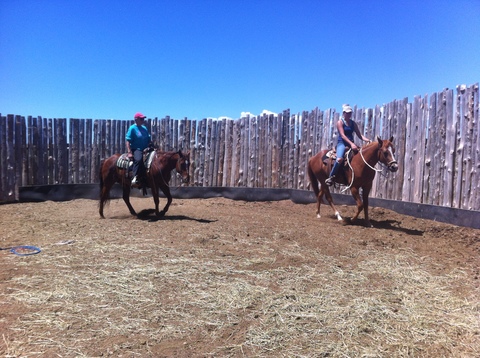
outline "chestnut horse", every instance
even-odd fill
[[[171,178],[171,172],[174,168],[181,177],[184,183],[189,183],[189,151],[184,155],[181,151],[177,151],[164,152],[155,150],[154,157],[146,175],[148,186],[151,190],[155,205],[155,214],[160,217],[166,214],[172,201],[172,198],[168,184]],[[115,183],[121,183],[123,191],[123,199],[132,215],[137,215],[130,202],[131,180],[131,175],[124,169],[117,167],[117,161],[121,155],[115,154],[101,162],[100,173],[100,190],[99,213],[102,219],[104,217],[103,210],[105,205],[109,199],[109,194],[112,187]],[[162,211],[159,211],[159,188],[165,195],[168,201]],[[143,192],[146,193],[145,187]]]
[[[394,157],[395,149],[393,143],[393,136],[388,140],[383,140],[377,136],[377,141],[372,142],[362,148],[355,154],[351,160],[345,160],[348,162],[344,168],[344,175],[340,172],[336,175],[335,182],[350,187],[351,193],[356,202],[357,211],[351,220],[353,222],[357,219],[362,210],[364,211],[365,221],[366,226],[371,227],[368,211],[368,198],[377,169],[374,168],[377,163],[380,162],[386,165],[389,171],[394,172],[398,171],[398,164]],[[338,220],[343,220],[339,212],[335,208],[329,188],[325,182],[329,175],[334,159],[328,158],[326,160],[327,164],[324,163],[324,157],[329,150],[323,150],[309,159],[308,166],[308,174],[312,187],[317,199],[317,217],[320,218],[320,207],[324,194]],[[362,188],[363,203],[359,193],[360,188]],[[318,181],[322,185],[319,189]]]

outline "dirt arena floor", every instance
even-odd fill
[[[140,217],[132,217],[121,199],[112,200],[106,209],[104,221],[99,218],[96,201],[83,199],[63,202],[46,202],[0,205],[0,357],[401,357],[480,357],[480,231],[406,216],[381,208],[371,208],[372,229],[337,221],[327,206],[322,207],[322,219],[315,218],[315,204],[301,205],[289,201],[269,202],[248,202],[225,199],[175,199],[166,217],[157,220],[151,212],[152,198],[131,198]],[[35,245],[43,250],[35,255],[19,256],[6,249],[17,245]],[[347,218],[353,215],[354,207],[341,205],[340,212]]]

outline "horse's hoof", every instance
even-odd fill
[[[165,216],[165,212],[163,211],[159,211],[161,212],[157,212],[156,215],[158,217],[164,217]]]
[[[322,215],[318,214],[316,215],[317,219],[320,219],[322,217],[320,216]]]

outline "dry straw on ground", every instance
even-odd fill
[[[457,294],[459,282],[470,282],[469,274],[461,269],[435,271],[436,262],[408,248],[393,250],[366,245],[357,245],[342,256],[333,256],[285,237],[287,230],[275,224],[270,231],[258,234],[243,221],[234,236],[225,229],[226,223],[202,232],[195,224],[178,226],[179,220],[153,222],[159,232],[150,236],[137,233],[131,220],[115,221],[123,233],[105,227],[103,231],[82,230],[81,234],[44,244],[42,254],[22,258],[6,254],[2,256],[3,263],[22,273],[11,277],[0,292],[3,309],[22,307],[18,316],[1,338],[4,357],[185,356],[228,357],[480,357],[480,310],[479,291],[471,286],[461,295]],[[174,246],[175,240],[184,240],[186,245]],[[354,246],[356,238],[351,238],[349,244]],[[273,243],[277,240],[283,240],[280,246]],[[115,220],[98,222],[112,224]]]

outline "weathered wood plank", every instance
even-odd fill
[[[429,110],[428,115],[428,128],[426,142],[426,165],[425,176],[424,180],[425,184],[424,188],[425,190],[424,197],[427,204],[434,205],[435,195],[435,178],[438,177],[438,173],[436,171],[437,167],[438,155],[436,152],[435,143],[436,145],[435,136],[436,128],[435,128],[437,119],[436,116],[436,106],[437,94],[435,93],[430,96]]]
[[[273,178],[274,173],[273,172],[273,162],[274,152],[277,148],[274,148],[274,136],[273,127],[275,118],[273,114],[269,114],[265,122],[266,129],[265,130],[266,140],[266,147],[265,178],[266,180],[264,184],[266,188],[272,188]]]
[[[393,133],[394,139],[394,143],[396,150],[396,160],[403,164],[404,160],[404,156],[406,143],[405,137],[406,139],[407,117],[409,112],[408,107],[408,98],[404,98],[403,101],[398,101],[397,114],[397,122],[395,128],[395,132]],[[393,192],[392,199],[397,200],[402,200],[402,191],[404,180],[405,166],[400,164],[398,171],[395,173],[389,173],[391,174],[387,180],[393,181]],[[390,137],[385,138],[389,139]]]
[[[198,185],[197,170],[197,165],[198,159],[197,161],[198,153],[198,141],[197,136],[198,126],[198,122],[196,121],[194,122],[193,122],[191,127],[190,146],[190,175],[191,181],[194,185]]]
[[[5,161],[6,163],[7,153],[7,117],[0,114],[0,158],[2,158],[2,162]],[[0,202],[5,202],[8,200],[7,175],[7,165],[1,163],[0,168]]]
[[[475,131],[474,100],[474,92],[473,87],[468,87],[463,94],[464,98],[463,103],[463,109],[465,125],[464,166],[463,176],[464,174],[464,186],[462,202],[462,209],[471,210],[470,204],[471,204],[470,198],[474,195],[473,191],[477,184],[473,182],[474,176],[474,165],[473,161],[475,157],[475,148],[473,147],[474,139],[476,139]]]
[[[256,187],[263,188],[266,186],[266,180],[267,182],[266,173],[266,157],[267,159],[269,149],[266,145],[267,141],[267,130],[266,125],[267,114],[264,114],[258,117],[258,138],[257,151],[255,155],[257,159],[256,170],[257,174],[256,183]]]
[[[227,187],[231,186],[231,176],[232,154],[232,140],[233,142],[232,120],[224,118],[223,123],[225,140],[223,146],[223,157],[224,155],[223,161],[222,176],[221,187]]]
[[[5,161],[7,164],[6,172],[6,176],[5,197],[6,201],[13,201],[15,198],[15,177],[16,173],[15,168],[15,157],[14,134],[14,115],[7,115],[6,140],[6,154]]]
[[[241,140],[242,124],[243,118],[234,122],[233,135],[233,146],[232,169],[231,178],[232,186],[235,187],[240,186],[241,174],[240,172],[242,167],[242,138]]]
[[[248,152],[247,150],[248,155],[246,159],[247,165],[247,179],[246,186],[251,188],[255,186],[256,174],[257,174],[256,167],[256,160],[255,155],[257,152],[257,117],[250,117],[249,122],[249,126],[248,135],[246,136],[247,144]]]
[[[27,130],[26,126],[27,122],[25,117],[21,117],[21,129],[22,133],[21,138],[21,159],[22,165],[21,176],[22,176],[19,180],[22,186],[28,185],[28,151]],[[17,146],[16,150],[18,150],[18,141],[16,145]],[[49,138],[51,138],[51,133],[49,133]],[[0,139],[1,141],[1,134]],[[0,191],[1,192],[1,188]]]
[[[241,128],[242,148],[242,163],[240,173],[240,182],[238,186],[247,187],[248,183],[248,175],[249,153],[249,144],[250,146],[249,140],[250,120],[250,116],[248,115],[244,118],[243,125]]]
[[[443,193],[443,202],[442,206],[452,207],[453,203],[454,179],[454,172],[453,168],[454,162],[456,135],[456,124],[454,120],[453,101],[454,96],[453,94],[453,90],[446,90],[442,93],[442,103],[445,116],[445,142],[442,143],[445,147],[444,169],[442,181],[441,190]]]
[[[472,135],[474,141],[472,145],[475,150],[475,157],[473,161],[474,164],[472,170],[473,170],[472,185],[473,183],[472,194],[469,200],[468,207],[474,210],[480,210],[480,121],[480,107],[479,88],[479,84],[477,83],[472,86],[472,97],[471,101],[473,112],[473,124],[474,132]]]
[[[217,161],[215,169],[216,175],[216,186],[222,186],[223,180],[226,173],[225,172],[224,163],[225,165],[225,154],[226,150],[225,148],[227,140],[226,137],[226,120],[225,118],[217,122],[217,132],[219,134],[215,141],[217,157]]]

